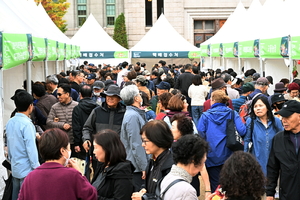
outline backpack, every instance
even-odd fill
[[[254,98],[246,100],[245,103],[241,105],[239,111],[239,115],[243,123],[245,124],[247,119],[250,115],[251,111],[252,100],[256,98],[258,96],[262,94],[260,93],[258,93],[254,96],[252,97]]]

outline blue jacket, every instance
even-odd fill
[[[120,138],[125,148],[127,156],[127,160],[131,161],[135,168],[135,172],[141,172],[146,170],[146,168],[148,160],[145,150],[142,146],[142,142],[141,138],[140,131],[145,124],[146,122],[146,118],[145,111],[133,106],[126,106],[126,112],[125,112],[121,128]]]
[[[232,99],[232,104],[234,108],[235,111],[239,112],[239,110],[241,106],[242,105],[246,102],[247,98],[247,96],[240,96],[240,98],[236,99]]]
[[[253,128],[252,137],[253,148],[251,153],[255,156],[257,160],[260,164],[265,175],[266,175],[266,172],[267,164],[271,148],[272,148],[272,141],[277,132],[283,131],[283,127],[281,122],[279,118],[275,117],[275,125],[270,119],[268,122],[268,127],[266,128],[265,126],[257,116],[254,120],[254,124]],[[246,122],[247,129],[247,133],[244,139],[244,150],[247,151],[248,149],[248,143],[252,140],[250,139],[251,135],[251,118],[248,118]]]
[[[226,160],[233,152],[226,147],[226,131],[227,119],[230,119],[231,117],[232,110],[224,104],[220,103],[214,103],[211,108],[202,114],[197,126],[198,131],[201,136],[209,143],[210,150],[207,156],[206,167],[221,166]],[[241,136],[244,136],[246,133],[246,126],[242,122],[237,112],[234,111],[235,114],[234,119],[236,129]]]

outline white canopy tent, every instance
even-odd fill
[[[8,0],[0,0],[0,31],[4,33],[23,34],[30,34],[33,36],[43,38],[48,38],[57,41],[71,44],[70,40],[55,26],[43,8],[37,6],[33,0],[26,1],[24,0],[16,0],[12,1]],[[28,62],[6,70],[0,69],[0,143],[0,160],[1,164],[4,159],[2,136],[5,125],[10,117],[11,112],[15,109],[14,103],[10,98],[14,93],[16,89],[22,88],[24,79],[39,81],[44,81],[45,79],[44,67],[43,62],[38,62]],[[49,71],[54,73],[56,64],[54,60],[49,63]],[[5,169],[0,165],[0,177],[4,177],[7,175]],[[4,186],[3,178],[1,178],[0,183],[0,197],[1,199]],[[58,68],[61,70],[64,64],[62,60]]]
[[[129,56],[129,51],[125,48],[120,45],[111,38],[104,30],[91,13],[90,15],[83,25],[72,38],[71,41],[79,45],[82,53],[81,59],[87,60],[91,63],[98,64],[102,64],[104,63],[112,65],[116,65],[124,61],[129,61],[129,58],[105,58],[108,53],[112,54],[117,51],[119,52],[123,52]],[[102,57],[100,56],[105,55]]]
[[[174,63],[182,62],[190,62],[189,58],[175,58],[174,53],[182,51],[190,52],[191,51],[199,51],[199,49],[189,42],[178,33],[168,21],[164,14],[162,14],[152,27],[146,34],[135,46],[130,49],[132,57],[132,63],[141,59],[148,64],[152,62],[156,63],[162,59],[169,63]],[[162,56],[159,56],[158,52],[162,52]],[[164,55],[164,52],[169,52],[168,55]],[[171,53],[172,57],[170,57],[169,53]],[[181,64],[186,64],[184,63],[178,63]]]

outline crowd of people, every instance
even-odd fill
[[[101,65],[96,66],[86,61],[76,70],[50,75],[44,80],[32,81],[31,95],[25,89],[17,89],[12,99],[16,107],[6,125],[6,144],[12,168],[12,199],[99,199],[130,200],[155,199],[159,190],[163,200],[180,199],[197,200],[200,194],[199,174],[203,178],[206,200],[210,200],[217,195],[222,199],[257,200],[264,198],[271,200],[277,195],[276,188],[279,180],[279,196],[281,200],[300,199],[299,184],[300,173],[298,169],[300,164],[298,153],[300,145],[300,101],[299,97],[300,79],[295,79],[291,82],[283,77],[276,85],[273,93],[268,92],[269,85],[274,83],[272,76],[263,77],[253,69],[248,70],[242,74],[237,74],[233,69],[201,71],[200,64],[170,65],[161,60],[150,68],[144,63],[138,62],[134,65],[124,62],[117,66]],[[227,135],[226,127],[228,119],[233,119],[236,131],[243,139],[244,151],[234,152],[227,147],[226,141]]]

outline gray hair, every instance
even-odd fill
[[[56,76],[57,75],[49,75],[48,77],[47,75],[46,82],[51,82],[56,85],[58,85],[58,80]]]
[[[135,85],[129,85],[127,86],[126,86],[121,90],[120,95],[122,99],[126,105],[132,105],[134,102],[134,97],[138,95],[139,93],[138,87]]]

